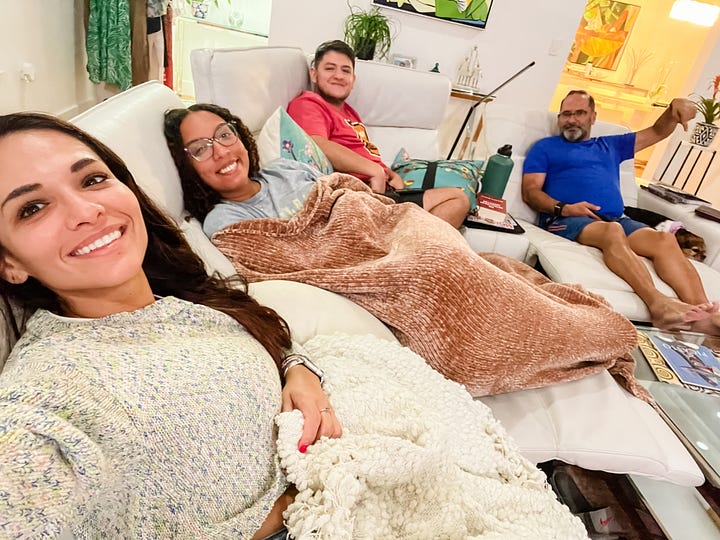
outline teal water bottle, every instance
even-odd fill
[[[481,188],[480,192],[498,198],[502,198],[514,164],[511,158],[512,152],[512,145],[504,144],[497,152],[489,158],[481,181]]]

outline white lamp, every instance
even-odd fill
[[[720,7],[693,0],[675,0],[670,12],[669,18],[689,22],[701,26],[708,27],[712,27],[717,19],[720,12]]]

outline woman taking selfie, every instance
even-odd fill
[[[14,537],[53,537],[70,527],[77,537],[155,536],[284,537],[282,515],[294,493],[278,465],[273,420],[280,410],[301,409],[306,423],[298,446],[301,453],[320,436],[339,437],[342,431],[316,374],[300,362],[282,362],[294,350],[286,323],[273,311],[249,298],[239,277],[233,282],[207,276],[202,261],[192,252],[173,223],[140,190],[122,161],[106,146],[70,124],[37,113],[0,116],[0,284],[5,301],[33,312],[0,377],[0,530]]]

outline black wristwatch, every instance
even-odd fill
[[[553,209],[553,215],[557,218],[563,217],[562,216],[562,211],[564,207],[565,207],[567,203],[558,201],[555,205]]]

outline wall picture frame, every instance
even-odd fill
[[[412,69],[416,68],[417,61],[416,57],[414,57],[402,54],[391,54],[391,63],[395,65]]]
[[[485,29],[492,4],[494,0],[373,0],[374,5],[422,16],[436,20],[458,24],[481,29]]]
[[[631,31],[640,13],[640,6],[621,1],[611,0],[604,2],[597,0],[588,0],[585,10],[581,18],[568,58],[568,62],[582,65],[591,64],[596,68],[611,70],[617,70]]]

